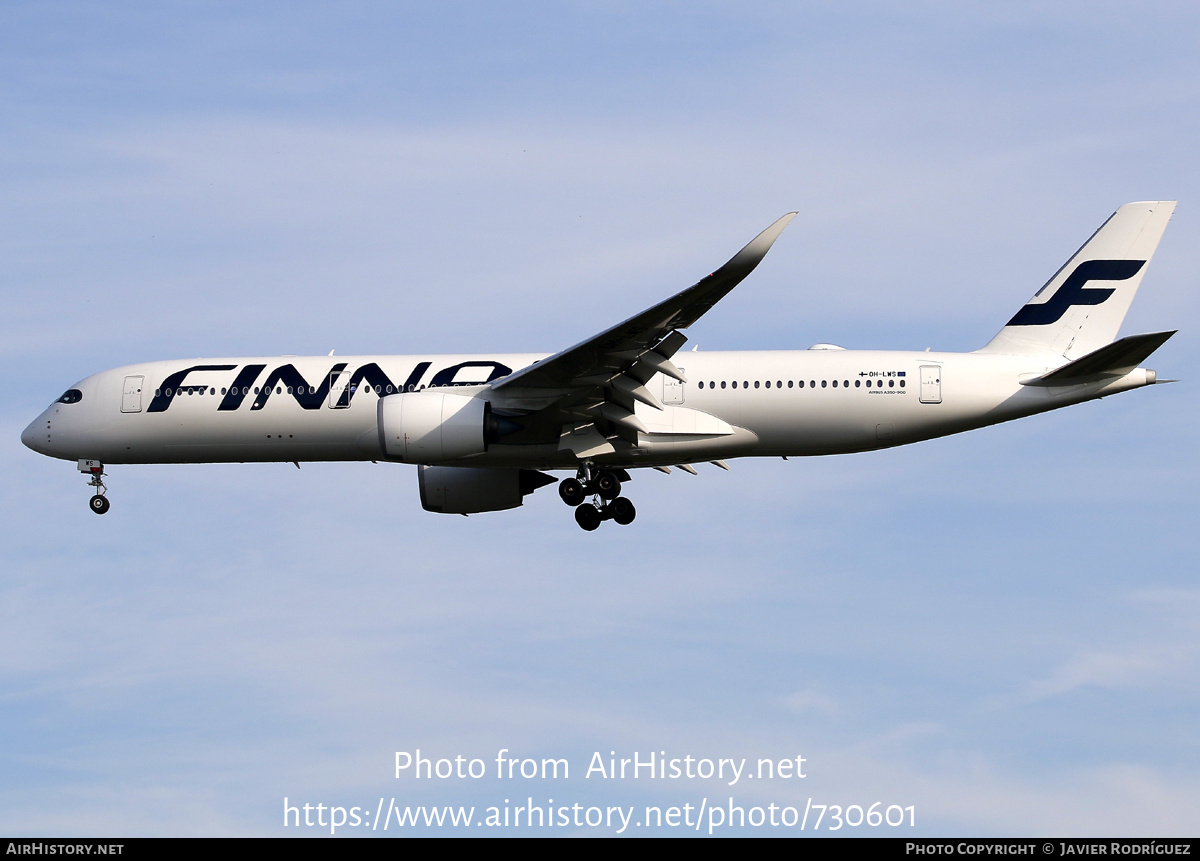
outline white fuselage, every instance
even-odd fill
[[[519,445],[491,444],[486,452],[447,462],[451,465],[573,469],[583,460],[623,467],[666,465],[743,456],[822,455],[884,448],[993,424],[1152,383],[1154,374],[1139,368],[1116,380],[1058,388],[1020,384],[1063,363],[1062,356],[810,349],[801,351],[683,352],[674,357],[688,381],[680,385],[659,374],[646,387],[666,405],[661,412],[639,403],[635,412],[651,432],[639,434],[637,445],[604,445],[598,434],[589,443],[586,423],[555,444]],[[272,357],[169,361],[126,366],[91,376],[72,387],[80,394],[74,403],[54,402],[22,433],[24,444],[44,454],[70,460],[89,458],[109,464],[281,461],[386,460],[379,433],[379,401],[398,392],[452,386],[455,394],[483,396],[502,409],[505,403],[485,384],[545,358],[541,353],[481,356]]]

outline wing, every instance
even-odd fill
[[[492,405],[508,413],[523,428],[503,440],[506,444],[556,441],[564,425],[594,422],[605,437],[616,435],[635,443],[637,431],[647,431],[634,414],[634,400],[662,410],[657,398],[646,389],[645,383],[658,372],[684,382],[684,376],[669,359],[687,339],[679,330],[689,327],[754,270],[796,212],[783,216],[751,241],[722,267],[692,286],[593,337],[491,384]]]

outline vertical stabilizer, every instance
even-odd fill
[[[1115,338],[1175,206],[1175,201],[1146,201],[1126,204],[1118,209],[980,352],[1017,354],[1052,353],[1075,359],[1111,343]]]

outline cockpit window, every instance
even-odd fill
[[[57,401],[59,403],[70,404],[79,402],[82,398],[82,394],[80,390],[76,389],[70,389],[63,394]]]

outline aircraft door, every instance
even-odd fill
[[[684,403],[684,393],[683,384],[677,380],[662,374],[663,386],[663,393],[662,402],[667,405],[676,405]],[[680,372],[686,376],[684,369],[680,368]]]
[[[345,403],[339,406],[339,402],[348,384],[350,374],[335,370],[331,370],[329,375],[328,400],[328,406],[333,409],[343,408],[348,408],[351,403],[348,397]]]
[[[126,376],[124,380],[121,409],[122,413],[136,413],[142,411],[142,391],[144,380],[144,376]]]
[[[941,391],[941,376],[942,370],[941,366],[931,365],[920,366],[920,402],[934,404],[942,402]]]

